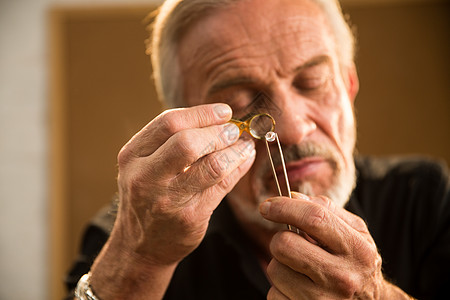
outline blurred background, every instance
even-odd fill
[[[144,45],[146,35],[144,17],[160,3],[158,0],[95,0],[87,1],[64,0],[0,0],[0,299],[60,299],[64,296],[63,278],[76,254],[84,225],[103,206],[109,203],[116,191],[116,156],[122,145],[137,131],[161,111],[151,80],[151,69]],[[361,87],[356,103],[358,122],[358,148],[360,153],[373,155],[402,154],[435,156],[450,162],[450,2],[443,0],[341,0],[342,5],[356,27],[359,41],[357,61]]]

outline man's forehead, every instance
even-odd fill
[[[190,69],[191,65],[203,60],[213,60],[224,53],[233,54],[241,54],[251,48],[251,55],[267,55],[267,51],[280,51],[279,46],[297,51],[299,46],[298,42],[301,41],[305,48],[318,47],[313,43],[319,43],[329,32],[321,10],[308,0],[304,1],[287,0],[282,2],[289,2],[294,8],[273,5],[277,1],[243,1],[225,9],[219,9],[209,13],[193,24],[186,31],[180,42],[185,59],[183,62],[185,69]],[[280,39],[285,39],[281,44]],[[270,2],[272,5],[265,5]]]
[[[239,35],[241,44],[251,40],[256,43],[260,40],[269,39],[274,35],[278,36],[295,32],[310,31],[314,30],[319,31],[324,29],[326,23],[323,12],[315,4],[308,0],[287,0],[279,2],[288,2],[292,7],[284,6],[280,3],[274,6],[279,0],[275,1],[268,0],[260,1],[242,1],[232,6],[213,10],[195,22],[190,28],[185,31],[185,35],[182,40],[194,36],[197,41],[203,41],[208,42],[205,49],[217,47],[219,45],[223,47],[232,42],[230,48],[234,46],[237,41],[232,39],[234,36]]]
[[[334,58],[335,54],[334,40],[331,35],[323,14],[316,4],[310,1],[282,0],[277,6],[277,1],[250,0],[241,2],[227,8],[210,12],[188,28],[179,43],[180,65],[181,71],[184,77],[184,88],[192,92],[197,90],[191,88],[194,81],[203,82],[210,87],[215,84],[222,84],[218,81],[231,80],[237,74],[240,80],[246,79],[254,80],[255,76],[264,77],[268,81],[270,76],[276,73],[280,76],[286,76],[293,73],[299,67],[315,57],[324,55]],[[210,93],[202,88],[201,94],[194,97],[205,96]],[[283,3],[289,3],[283,7]]]

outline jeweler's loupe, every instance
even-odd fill
[[[266,113],[262,113],[254,115],[246,120],[243,121],[235,119],[231,119],[230,121],[238,126],[240,131],[240,135],[245,131],[249,133],[253,137],[257,139],[265,139],[266,134],[269,132],[273,132],[275,128],[275,121],[272,116]]]

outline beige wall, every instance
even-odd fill
[[[46,254],[48,238],[46,185],[47,181],[47,167],[46,96],[46,83],[45,36],[44,29],[46,0],[41,0],[31,1],[0,1],[0,299],[46,299],[46,290],[48,261]]]

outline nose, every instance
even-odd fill
[[[281,143],[285,145],[292,145],[301,143],[304,139],[313,133],[317,129],[317,125],[313,118],[311,112],[304,103],[305,99],[294,99],[290,98],[285,101],[282,101],[281,113],[276,120],[276,131],[278,134]]]

